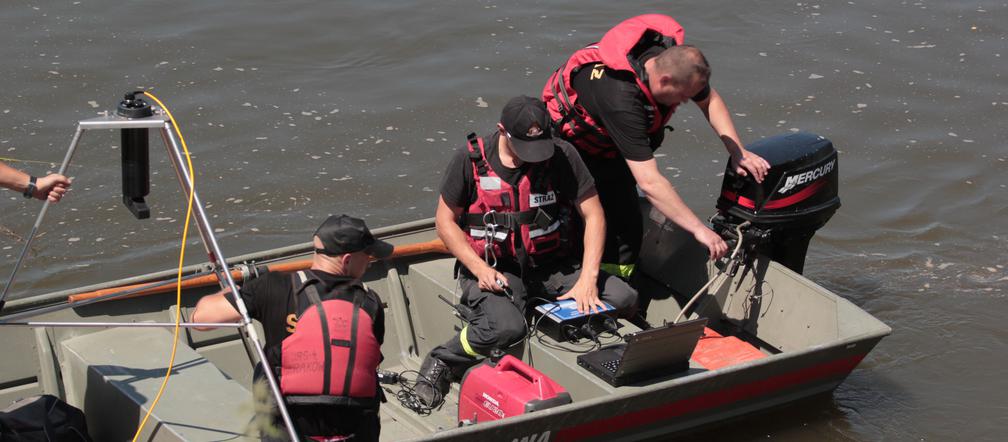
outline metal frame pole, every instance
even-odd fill
[[[36,218],[36,220],[22,250],[0,297],[0,313],[3,310],[9,290],[14,284],[16,275],[26,255],[46,213],[51,202],[46,198]],[[62,175],[66,172],[84,130],[79,123],[58,173]]]
[[[249,354],[251,362],[255,365],[256,359],[265,366],[263,370],[291,440],[299,440],[277,381],[269,365],[257,333],[219,246],[201,200],[196,192],[181,148],[171,131],[171,120],[165,116],[157,114],[151,117],[130,119],[114,116],[106,116],[79,122],[67,153],[59,170],[59,174],[65,174],[84,131],[90,129],[160,128],[165,147],[173,164],[183,192],[187,196],[192,195],[197,226],[210,261],[222,287],[229,288],[242,319],[240,323],[181,323],[177,325],[188,327],[232,327],[238,329],[248,352],[250,346],[256,355]],[[11,322],[9,317],[7,321],[0,321],[0,326],[73,327],[154,327],[175,326],[175,323],[51,322]],[[46,200],[37,217],[31,232],[0,297],[0,314],[3,309],[7,295],[35,235],[49,207],[50,201]],[[50,310],[27,312],[18,318],[36,316]],[[122,294],[111,294],[110,298]]]
[[[191,194],[197,225],[208,253],[209,258],[215,269],[219,270],[218,279],[223,287],[226,280],[226,286],[235,300],[235,304],[242,319],[243,340],[246,334],[255,353],[263,367],[262,371],[266,378],[292,441],[299,440],[277,381],[268,362],[257,333],[229,269],[226,261],[214,234],[203,205],[194,187],[181,147],[172,134],[169,120],[164,122],[161,133],[165,141],[166,148],[173,163],[183,191],[186,196]]]

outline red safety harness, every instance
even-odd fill
[[[556,251],[560,246],[570,211],[562,204],[550,178],[549,170],[552,159],[529,165],[527,171],[520,179],[517,187],[508,184],[491,168],[487,160],[483,139],[471,133],[468,137],[468,150],[473,169],[476,188],[476,199],[466,210],[460,221],[474,251],[493,265],[499,257],[515,257],[520,264],[525,261],[534,265],[536,258]],[[557,147],[554,156],[563,154]]]
[[[352,282],[338,286],[322,298],[316,287],[321,281],[310,271],[300,271],[292,276],[295,300],[300,314],[294,332],[281,342],[280,388],[289,404],[319,404],[376,407],[378,403],[377,388],[377,369],[381,359],[380,346],[373,332],[372,325],[376,312],[371,310],[382,307],[365,302],[366,291],[351,288]]]
[[[671,113],[663,113],[652,95],[648,86],[637,73],[643,70],[635,56],[651,46],[660,45],[667,47],[684,44],[684,30],[672,17],[658,14],[647,14],[627,19],[608,31],[599,42],[576,51],[565,64],[555,71],[544,87],[542,97],[561,136],[588,155],[606,158],[615,158],[618,152],[608,132],[577,101],[577,92],[572,86],[573,77],[583,68],[601,64],[610,69],[630,72],[649,103],[651,125],[647,131],[649,135],[660,133],[671,117]]]

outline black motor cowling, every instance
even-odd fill
[[[801,132],[767,138],[747,146],[748,150],[766,159],[771,167],[763,182],[758,184],[752,178],[736,175],[729,165],[725,173],[720,196],[717,202],[718,215],[712,220],[718,232],[724,236],[733,236],[735,227],[748,220],[746,240],[755,242],[755,250],[799,273],[803,271],[805,256],[810,239],[831,217],[839,207],[837,153],[831,142],[822,136]]]

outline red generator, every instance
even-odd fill
[[[511,355],[505,355],[495,363],[490,358],[468,370],[462,380],[459,397],[458,420],[460,426],[496,420],[571,403],[571,397],[564,388],[544,374]]]

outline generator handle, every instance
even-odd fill
[[[550,397],[555,394],[555,390],[550,382],[544,381],[544,375],[510,355],[505,355],[498,363],[495,368],[498,371],[512,371],[522,376],[532,383],[536,385],[540,393],[540,397]]]

